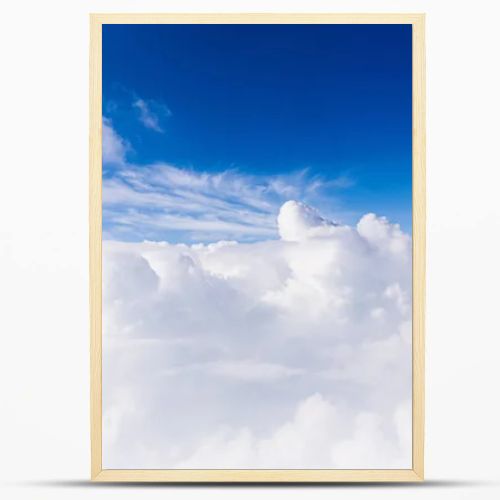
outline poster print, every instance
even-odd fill
[[[114,471],[212,471],[214,479],[219,471],[297,471],[374,471],[414,472],[414,224],[414,35],[412,23],[369,24],[247,23],[104,23],[100,26],[102,47],[101,102],[102,276],[100,469]]]

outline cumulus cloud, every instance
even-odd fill
[[[368,412],[361,412],[351,420],[346,419],[342,412],[320,394],[316,393],[299,402],[290,420],[284,423],[266,437],[259,438],[248,428],[236,430],[222,429],[204,439],[189,458],[179,463],[179,468],[207,468],[207,464],[216,463],[219,468],[259,468],[270,469],[278,467],[290,469],[297,468],[315,469],[328,467],[333,468],[343,468],[364,469],[411,467],[411,429],[410,402],[404,402],[398,406],[388,422],[384,422],[379,415]],[[388,440],[384,430],[387,425],[394,427],[394,439]]]
[[[369,213],[354,227],[333,223],[303,203],[289,201],[281,207],[277,224],[281,239],[244,243],[232,241],[193,245],[162,242],[103,242],[103,456],[105,468],[410,468],[411,460],[411,239],[387,220]],[[203,186],[237,184],[237,180],[198,176],[193,180]],[[158,175],[176,178],[177,189],[182,185],[184,173],[159,170]],[[132,182],[141,183],[143,179],[138,173]]]
[[[403,232],[398,224],[392,224],[384,217],[377,217],[374,213],[363,215],[357,226],[358,233],[372,244],[382,251],[407,255],[411,241],[409,236]]]
[[[299,241],[306,238],[324,235],[325,236],[331,234],[333,229],[337,224],[322,217],[315,209],[295,200],[289,200],[281,206],[278,217],[278,221],[279,233],[282,240],[287,241]]]

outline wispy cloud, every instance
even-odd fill
[[[139,114],[139,121],[147,128],[160,133],[165,132],[161,124],[161,119],[171,116],[171,111],[163,104],[154,100],[145,100],[137,97],[133,103],[133,107],[137,109]]]
[[[120,236],[125,232],[136,236],[132,239],[164,239],[169,231],[178,233],[176,240],[192,240],[194,234],[203,241],[222,239],[250,240],[277,237],[276,218],[280,205],[285,201],[292,198],[306,199],[310,197],[312,184],[315,192],[322,189],[319,185],[322,181],[317,178],[310,178],[306,170],[289,174],[266,176],[253,176],[233,170],[212,173],[189,170],[162,163],[143,166],[128,165],[114,172],[112,176],[104,180],[103,190],[104,218],[107,235],[111,237],[117,229]]]
[[[252,240],[277,238],[276,218],[280,207],[288,199],[299,199],[309,202],[319,201],[326,192],[330,204],[335,203],[332,190],[339,189],[336,179],[328,179],[311,173],[309,169],[274,175],[252,175],[233,169],[212,172],[183,168],[165,163],[155,163],[147,165],[136,165],[126,161],[126,151],[131,147],[113,129],[110,121],[104,118],[106,142],[102,146],[107,149],[102,161],[113,163],[107,171],[103,182],[104,234],[107,239],[152,240],[170,239],[177,241],[214,241],[219,239]]]

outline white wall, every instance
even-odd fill
[[[0,327],[2,342],[0,352],[0,475],[7,498],[81,498],[173,495],[177,498],[248,498],[267,492],[281,498],[328,498],[337,493],[344,498],[373,497],[446,498],[498,498],[500,494],[499,476],[500,430],[500,400],[497,389],[500,378],[500,267],[500,226],[499,97],[500,81],[498,13],[496,1],[314,1],[175,1],[18,1],[2,4],[0,106],[2,133],[0,192]],[[134,488],[124,489],[78,484],[89,477],[89,412],[87,232],[88,13],[116,11],[281,11],[292,11],[427,12],[428,100],[428,259],[426,473],[430,485],[413,487],[326,489],[192,489]]]

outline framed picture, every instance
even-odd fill
[[[425,169],[424,15],[420,14],[92,14],[90,20],[90,266],[91,342],[91,478],[100,481],[252,482],[423,481],[424,406]]]

